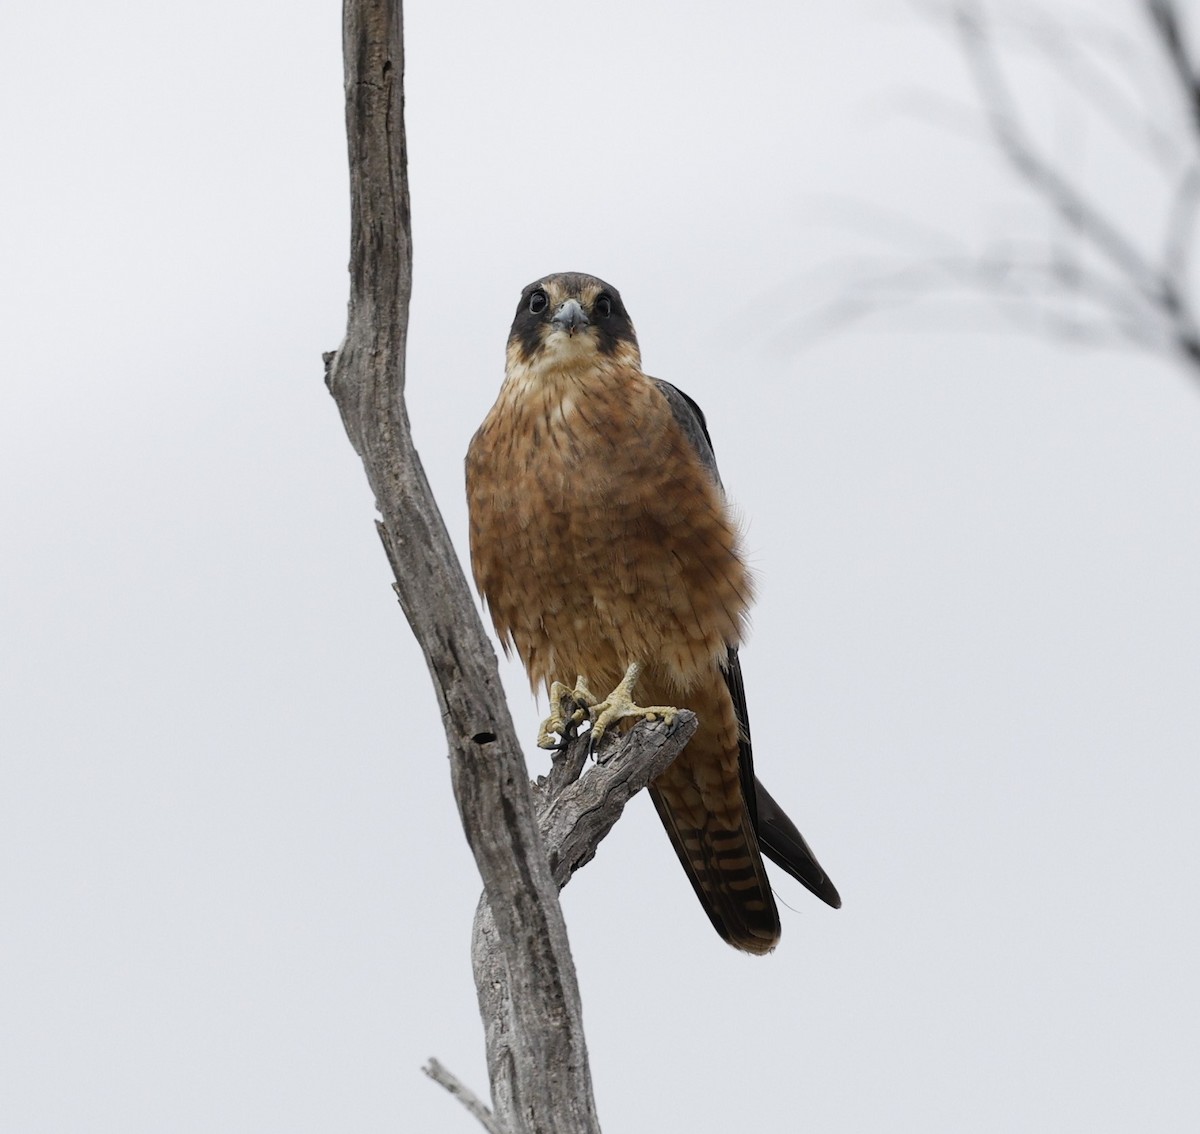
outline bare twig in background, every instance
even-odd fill
[[[1200,321],[1192,273],[1200,203],[1200,81],[1180,5],[1174,0],[1134,0],[1143,17],[1123,32],[1108,21],[1113,11],[1056,13],[1053,1],[1002,5],[973,0],[924,3],[946,22],[967,66],[982,118],[984,143],[993,146],[1027,192],[1043,223],[1036,238],[1012,233],[980,243],[938,234],[933,240],[892,222],[889,240],[896,254],[863,258],[843,276],[842,288],[799,323],[802,330],[818,333],[873,312],[934,294],[944,296],[971,289],[986,292],[1020,325],[1054,337],[1100,345],[1122,343],[1173,354],[1200,380]],[[1018,74],[1052,78],[1111,143],[1103,152],[1107,177],[1100,180],[1074,168],[1070,153],[1044,139],[1045,93],[1023,89]],[[920,106],[959,135],[980,136],[966,127],[958,105],[925,97]],[[1136,210],[1105,196],[1100,182],[1157,186],[1140,196]]]
[[[1182,95],[1189,107],[1192,126],[1200,139],[1200,78],[1187,43],[1181,18],[1175,0],[1146,0],[1147,13],[1154,27],[1171,66]]]
[[[978,4],[962,4],[956,9],[955,20],[960,42],[970,66],[994,139],[1013,168],[1071,230],[1088,240],[1151,304],[1164,301],[1163,282],[1159,272],[1143,257],[1133,241],[1064,174],[1052,158],[1040,151],[1028,133],[998,61],[986,18]]]
[[[1197,154],[1192,156],[1162,223],[1167,253],[1157,258],[1141,249],[1106,207],[1067,174],[1059,160],[1038,146],[1027,128],[1002,68],[991,26],[981,3],[963,2],[954,7],[954,21],[960,43],[994,139],[1004,157],[1044,206],[1056,214],[1083,247],[1107,263],[1108,270],[1092,277],[1093,293],[1105,293],[1128,313],[1137,312],[1140,318],[1113,321],[1120,330],[1147,342],[1149,326],[1157,323],[1165,340],[1174,345],[1191,364],[1200,367],[1200,341],[1186,269],[1189,261],[1185,250],[1194,235]],[[1173,4],[1165,0],[1149,0],[1148,5],[1174,68],[1191,68],[1178,43],[1179,25]],[[1076,279],[1062,277],[1062,286],[1067,292],[1076,286]],[[1197,135],[1184,140],[1194,148]],[[1194,82],[1187,87],[1190,99]]]

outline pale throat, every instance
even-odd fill
[[[526,356],[520,342],[510,342],[507,351],[506,377],[500,396],[516,410],[551,411],[557,416],[568,416],[578,403],[608,388],[629,380],[632,373],[642,378],[637,344],[620,343],[611,355],[599,352],[591,335],[556,332],[548,336],[541,349],[531,358]]]

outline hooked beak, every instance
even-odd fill
[[[552,327],[557,330],[564,330],[572,336],[577,330],[588,326],[590,321],[578,301],[574,299],[569,299],[560,306],[551,321]]]

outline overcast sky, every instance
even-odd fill
[[[564,895],[602,1121],[607,1131],[1107,1131],[1196,1129],[1200,1120],[1197,860],[1200,853],[1200,388],[1174,363],[1133,351],[1085,351],[1021,334],[974,299],[911,306],[811,340],[797,331],[848,253],[876,238],[849,200],[971,240],[1031,211],[988,149],[901,111],[913,86],[967,100],[953,45],[905,4],[828,0],[578,6],[412,2],[407,7],[407,94],[415,255],[408,398],[417,445],[464,559],[463,452],[502,380],[504,340],[521,287],[547,271],[586,270],[619,287],[639,332],[647,371],[684,387],[706,410],[726,485],[742,512],[761,594],[743,661],[759,772],[811,841],[846,902],[834,913],[777,872],[784,940],[770,958],[739,956],[713,934],[646,799],[640,798]],[[467,951],[478,880],[460,830],[433,691],[391,591],[365,480],[323,384],[321,358],[344,332],[348,217],[338,6],[334,1],[85,4],[8,4],[0,18],[0,292],[4,334],[0,785],[0,1132],[472,1132],[476,1123],[417,1069],[432,1054],[483,1093],[487,1082]],[[1142,218],[1141,198],[1068,128],[1087,180]],[[530,751],[541,710],[510,666],[511,706]]]

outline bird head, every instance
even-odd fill
[[[635,332],[618,291],[598,278],[578,273],[561,273],[546,276],[523,289],[508,341],[509,365],[534,370],[550,367],[558,369],[599,364],[604,362],[631,365],[640,370],[640,356]]]

